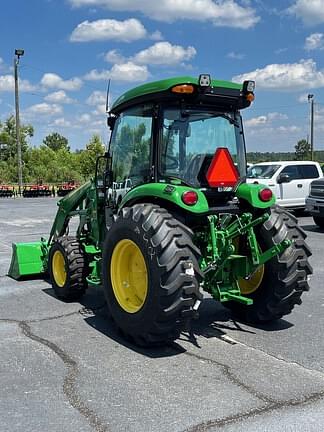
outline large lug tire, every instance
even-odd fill
[[[192,231],[174,218],[164,209],[152,204],[138,204],[131,207],[121,209],[118,217],[106,235],[103,250],[103,285],[109,311],[117,326],[126,337],[139,346],[148,346],[165,344],[178,338],[186,323],[197,313],[196,309],[202,296],[199,291],[199,284],[201,277],[198,261],[201,252],[192,244]]]
[[[324,228],[324,217],[314,216],[313,217],[314,222],[318,227],[323,228]]]
[[[246,322],[259,323],[276,320],[290,313],[296,304],[301,304],[301,297],[304,291],[309,291],[308,277],[312,272],[312,268],[309,263],[308,258],[311,254],[310,250],[305,241],[306,235],[304,231],[298,225],[297,219],[289,212],[279,207],[274,207],[271,211],[270,218],[256,232],[257,237],[261,250],[265,250],[280,242],[285,239],[291,240],[293,244],[278,256],[274,257],[259,269],[259,274],[256,274],[255,280],[257,285],[253,291],[249,294],[243,294],[253,299],[253,304],[248,306],[233,302],[223,304],[233,310],[233,312]]]
[[[61,236],[52,245],[49,253],[48,262],[48,269],[52,286],[57,297],[68,301],[77,300],[83,296],[87,288],[87,283],[86,278],[88,274],[88,266],[85,252],[83,247],[76,237],[68,236]]]

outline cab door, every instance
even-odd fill
[[[286,177],[284,182],[279,183],[279,190],[280,200],[279,204],[286,207],[296,207],[305,205],[305,198],[309,190],[305,186],[305,182],[302,176],[298,165],[288,165],[280,171],[278,180],[281,178]]]

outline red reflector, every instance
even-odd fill
[[[263,190],[259,191],[259,197],[261,201],[266,202],[271,200],[273,195],[272,191],[270,189],[266,188],[267,189],[261,189]]]
[[[185,191],[182,195],[182,201],[187,205],[194,205],[196,204],[198,200],[198,196],[196,192],[194,191]]]
[[[223,187],[234,186],[237,182],[239,177],[238,172],[235,166],[231,156],[227,148],[223,148],[219,147],[216,151],[211,163],[206,174],[206,178],[208,182],[211,187]]]

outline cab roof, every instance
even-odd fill
[[[198,87],[199,83],[199,78],[196,78],[188,76],[182,76],[180,77],[175,77],[153,82],[136,87],[126,92],[115,101],[110,111],[114,113],[121,111],[126,106],[136,102],[143,98],[147,100],[149,99],[154,100],[154,97],[167,92],[174,86],[182,84],[192,84]],[[211,80],[211,87],[225,91],[227,90],[238,98],[242,89],[242,84],[239,84],[228,81],[218,80]]]

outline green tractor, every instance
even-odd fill
[[[48,274],[57,297],[67,301],[76,300],[82,296],[89,285],[102,285],[111,317],[125,336],[140,346],[159,345],[175,340],[191,319],[197,316],[203,290],[247,322],[262,323],[278,319],[290,313],[296,304],[301,304],[301,294],[309,289],[308,280],[312,270],[308,260],[310,251],[305,242],[305,232],[298,226],[296,218],[283,209],[276,206],[271,190],[262,184],[246,184],[246,155],[242,119],[239,111],[249,106],[254,98],[254,81],[246,81],[242,84],[213,80],[207,75],[200,75],[199,79],[190,77],[171,78],[143,85],[129,91],[119,97],[110,110],[108,124],[112,131],[108,152],[98,159],[94,178],[58,201],[58,211],[48,240],[43,239],[39,242],[14,244],[9,275],[15,278],[44,272]],[[79,219],[75,234],[69,234],[69,226],[74,217]]]

